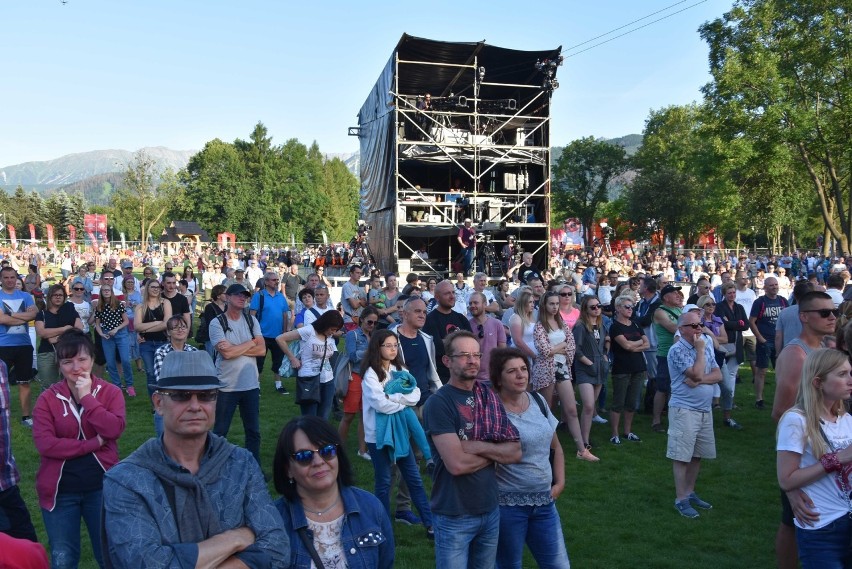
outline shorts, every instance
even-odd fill
[[[716,458],[715,438],[714,433],[712,411],[703,412],[690,409],[675,407],[670,407],[668,415],[669,421],[667,450],[666,457],[680,462],[689,462],[694,458],[704,458],[711,459]]]
[[[360,374],[352,372],[352,378],[348,386],[348,390],[343,402],[343,413],[356,414],[362,411],[362,379]]]
[[[791,527],[795,527],[794,522],[794,515],[792,507],[785,491],[781,490],[781,504],[782,508],[781,517],[781,523],[786,526]]]
[[[670,393],[671,389],[671,378],[670,378],[668,365],[666,357],[662,357],[658,355],[657,358],[657,374],[655,378],[655,388],[656,392],[666,393]]]
[[[621,413],[625,410],[630,413],[635,411],[635,403],[637,400],[646,376],[646,372],[643,371],[634,373],[612,374],[613,394],[610,403],[610,411],[617,413]]]
[[[743,346],[745,358],[745,361],[752,362],[756,361],[756,338],[753,336],[743,336]]]
[[[770,361],[771,361],[773,369],[775,368],[776,358],[777,354],[775,348],[774,339],[770,340],[768,338],[766,342],[762,344],[758,343],[756,349],[756,368],[763,369],[768,369]]]
[[[6,364],[9,382],[10,385],[17,384],[27,384],[34,378],[33,361],[33,346],[29,343],[25,345],[17,346],[0,347],[0,359]]]

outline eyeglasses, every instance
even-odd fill
[[[85,288],[79,287],[73,287],[72,290],[75,291],[85,291]]]
[[[327,462],[331,459],[337,457],[337,445],[333,444],[329,444],[317,449],[312,450],[308,449],[298,450],[290,455],[295,462],[303,466],[307,466],[313,462],[314,453],[318,453],[323,460]]]
[[[461,352],[457,354],[449,355],[447,357],[454,358],[475,359],[479,359],[483,356],[481,352],[476,352],[472,353],[468,352]]]
[[[182,329],[184,330],[188,329],[186,325],[184,324],[179,324],[172,327],[169,327],[168,330],[171,331]]]
[[[559,296],[564,297],[570,297],[574,295],[574,293],[572,292],[562,292],[564,293],[559,293]]]
[[[477,327],[478,333],[478,337],[479,339],[483,339],[484,337],[484,327],[482,324],[478,324]]]
[[[588,310],[597,310],[601,309],[601,305],[599,304],[595,304],[597,305],[589,305],[587,306]]]
[[[824,309],[804,310],[800,310],[800,313],[805,312],[818,313],[821,318],[829,318],[830,314],[838,318],[841,312],[840,309],[834,308],[836,309]]]
[[[685,324],[680,327],[687,327],[691,328],[695,330],[698,330],[702,328],[702,325],[699,323],[693,323],[689,324]]]
[[[399,348],[399,344],[398,343],[396,344],[381,344],[381,348],[382,347],[390,349],[397,349]]]
[[[377,320],[364,320],[364,323],[368,326],[374,326],[377,322]]]
[[[156,393],[170,398],[174,403],[185,403],[190,401],[194,394],[200,403],[207,403],[216,401],[218,397],[218,391],[158,391]]]

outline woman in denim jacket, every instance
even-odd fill
[[[291,544],[291,567],[295,569],[309,569],[313,560],[317,567],[392,568],[394,563],[394,539],[390,520],[384,508],[375,496],[352,485],[352,469],[338,434],[326,420],[314,416],[304,416],[292,420],[285,426],[279,438],[274,457],[273,478],[276,490],[284,496],[274,503],[283,519]]]

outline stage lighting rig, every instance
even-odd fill
[[[535,64],[535,68],[544,74],[542,89],[549,91],[552,91],[559,88],[559,84],[555,77],[556,68],[562,65],[564,57],[561,55],[551,59],[537,60]]]

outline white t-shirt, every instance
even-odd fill
[[[298,371],[298,377],[308,377],[320,374],[320,383],[326,383],[333,380],[333,372],[330,363],[330,358],[336,350],[336,340],[332,337],[327,337],[325,342],[317,336],[313,326],[307,324],[298,329],[301,339],[300,354],[301,366]]]
[[[747,316],[751,314],[751,308],[756,298],[756,294],[751,288],[747,288],[743,290],[736,289],[736,295],[735,302],[743,307]],[[749,329],[742,332],[744,337],[754,336],[753,332]]]
[[[87,301],[83,301],[78,304],[74,302],[69,300],[74,307],[78,314],[83,324],[83,332],[88,334],[90,329],[89,325],[88,320],[92,312],[91,304]]]
[[[805,528],[795,518],[794,523],[798,528],[813,530],[821,528],[848,513],[849,503],[840,490],[835,473],[831,473],[802,488],[814,503],[814,510],[819,513],[819,519],[813,526]],[[793,452],[801,455],[799,466],[803,468],[816,464],[817,460],[806,436],[804,415],[793,410],[783,415],[778,428],[778,440],[776,450]],[[826,436],[836,450],[840,450],[852,444],[852,415],[845,413],[834,423],[823,423],[822,428]],[[842,474],[848,479],[852,476],[852,464],[846,464]],[[852,481],[848,484],[852,487]]]

